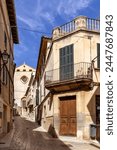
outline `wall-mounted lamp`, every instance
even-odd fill
[[[4,52],[1,53],[1,57],[3,62],[3,65],[6,65],[8,62],[8,58],[9,60],[10,56],[5,49]]]
[[[6,65],[8,62],[8,58],[9,60],[10,56],[5,49],[2,53],[0,50],[0,89],[1,87],[1,82],[3,84],[7,84],[7,70],[6,67],[7,69]]]

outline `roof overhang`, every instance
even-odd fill
[[[8,14],[10,22],[11,30],[13,38],[13,42],[16,44],[18,44],[19,43],[18,34],[17,26],[16,17],[15,9],[14,0],[7,0],[6,3],[8,11]]]
[[[37,64],[36,73],[35,78],[37,78],[37,80],[39,76],[41,71],[42,59],[42,55],[45,55],[46,53],[47,43],[52,40],[50,37],[42,36],[41,38],[41,42],[39,52]]]

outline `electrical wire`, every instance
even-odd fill
[[[38,31],[40,30],[26,28],[21,26],[18,26],[14,25],[16,26],[11,26],[7,24],[5,25],[9,26],[12,30],[12,28],[18,28],[20,30],[25,30],[31,32],[39,33],[40,34],[44,34],[51,35],[53,33]],[[0,22],[0,24],[5,24],[1,22]]]
[[[28,29],[29,28],[18,27],[20,31],[21,30],[25,30],[31,32],[39,33],[40,34],[44,34],[51,35],[51,33],[44,32],[36,30]]]
[[[7,24],[5,25],[9,26],[12,30],[12,28],[18,28],[19,30],[23,30],[36,33],[42,34],[53,35],[57,35],[55,32],[54,34],[49,32],[40,31],[36,29],[26,28],[27,27],[13,25],[11,26]],[[90,37],[91,38],[93,36],[85,36],[87,37],[83,36],[73,36],[76,37],[84,38],[88,39]],[[0,24],[5,24],[2,22],[0,22]]]

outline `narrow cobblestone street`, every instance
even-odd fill
[[[25,119],[26,118],[16,117],[14,123],[14,134],[9,148],[4,148],[1,150],[96,150],[100,149],[93,146],[88,143],[79,142],[65,141],[64,142],[58,139],[53,138],[48,135],[45,131],[40,129],[36,123],[30,121]]]

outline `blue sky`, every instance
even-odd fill
[[[19,39],[19,44],[14,46],[15,60],[17,66],[18,66],[24,63],[24,62],[29,65],[35,68],[36,68],[37,64],[37,60],[39,51],[40,43],[41,36],[45,35],[47,36],[51,36],[52,30],[55,27],[63,24],[70,21],[74,18],[80,15],[89,16],[87,17],[94,18],[99,18],[100,16],[100,1],[98,0],[47,0],[15,0],[16,14],[18,27]],[[36,32],[31,32],[34,31]]]

